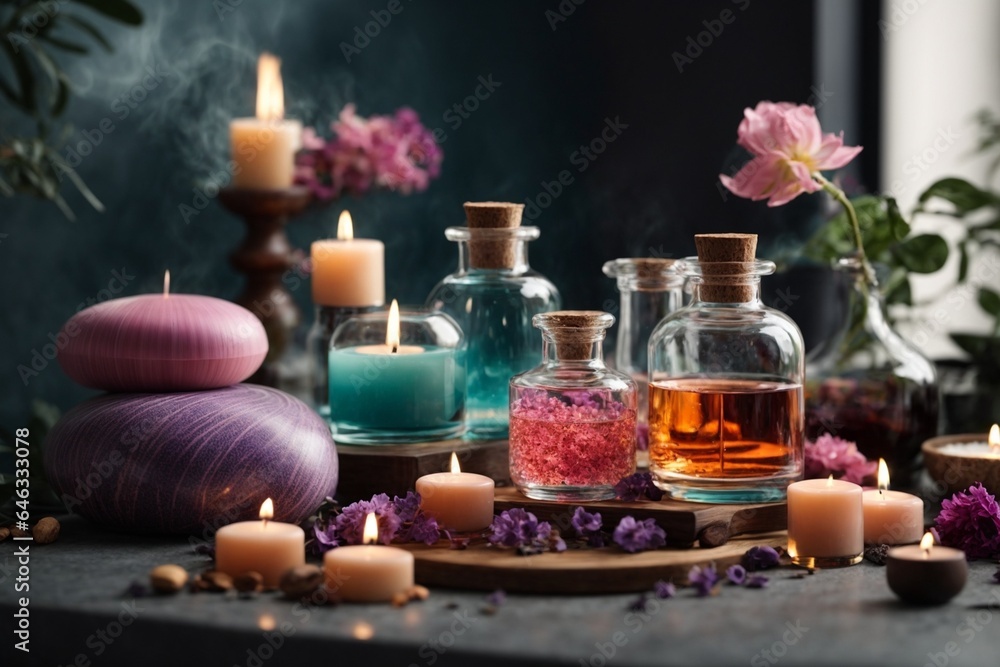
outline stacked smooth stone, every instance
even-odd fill
[[[275,519],[295,523],[310,515],[337,487],[338,459],[330,431],[322,419],[300,400],[272,388],[241,383],[257,371],[268,352],[267,333],[253,313],[235,304],[212,297],[164,293],[111,300],[82,310],[67,321],[59,335],[67,341],[58,358],[63,370],[78,384],[108,392],[74,407],[54,427],[45,443],[45,467],[48,478],[68,509],[102,525],[128,532],[186,534],[207,540],[217,527],[239,520],[256,519],[263,499],[274,499]]]

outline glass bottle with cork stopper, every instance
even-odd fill
[[[787,485],[803,476],[803,415],[804,344],[798,327],[785,314],[764,306],[760,298],[760,277],[774,272],[774,263],[755,259],[757,236],[749,234],[696,234],[697,257],[682,259],[678,268],[691,285],[692,301],[660,322],[649,341],[649,377],[650,465],[657,485],[675,498],[699,502],[734,503],[779,501],[785,498]]]
[[[427,298],[427,306],[446,313],[459,323],[466,337],[467,385],[466,414],[467,437],[482,439],[503,439],[508,435],[508,384],[512,376],[533,367],[541,352],[541,342],[531,326],[533,315],[558,309],[561,301],[558,291],[550,281],[529,266],[526,243],[539,237],[538,227],[521,227],[523,204],[497,202],[469,202],[464,204],[468,227],[448,227],[445,237],[458,243],[459,259],[457,270],[438,283]]]
[[[614,318],[611,314],[599,311],[557,311],[533,316],[533,324],[542,331],[543,346],[542,363],[510,380],[510,468],[512,483],[529,498],[570,502],[609,499],[615,497],[614,484],[635,471],[637,385],[628,375],[606,367],[603,358],[603,339]]]

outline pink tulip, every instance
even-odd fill
[[[816,177],[820,171],[845,167],[863,148],[843,145],[843,134],[823,134],[814,107],[807,105],[796,105],[786,102],[777,103],[762,101],[753,109],[745,108],[745,116],[738,128],[738,143],[752,154],[753,158],[732,177],[720,175],[721,183],[735,195],[756,201],[767,199],[770,207],[783,205],[804,192],[812,193],[824,189]]]

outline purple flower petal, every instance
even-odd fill
[[[780,556],[776,550],[769,546],[754,546],[744,553],[742,560],[742,564],[746,571],[751,572],[769,569],[777,566],[780,560]]]
[[[982,558],[986,559],[1000,557],[1000,508],[995,497],[978,482],[971,486],[964,492],[957,492],[949,499],[942,501],[942,507],[934,526],[938,538],[941,544],[960,549],[971,559]]]
[[[674,597],[676,593],[676,588],[673,583],[660,580],[655,583],[653,589],[656,597],[662,599],[666,599]]]
[[[726,571],[726,576],[730,583],[737,585],[743,585],[747,580],[747,570],[741,565],[736,564],[729,566]]]
[[[656,487],[649,472],[637,472],[619,481],[614,487],[617,499],[627,502],[636,502],[645,498],[656,501],[660,500],[664,496],[663,491]]]
[[[640,551],[659,548],[666,544],[666,532],[657,525],[654,519],[639,521],[630,516],[624,516],[614,531],[612,537],[614,542],[627,552],[632,553]]]
[[[769,582],[768,577],[761,575],[755,574],[747,577],[745,583],[745,587],[750,588],[763,588],[768,586]]]
[[[704,597],[710,595],[719,579],[715,564],[710,563],[704,566],[693,566],[689,572],[688,579],[690,584],[695,590],[699,597]]]
[[[496,607],[502,606],[506,602],[507,596],[506,592],[502,589],[497,589],[491,593],[486,597],[486,601],[490,604]]]

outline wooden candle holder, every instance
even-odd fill
[[[218,198],[225,208],[243,219],[247,227],[247,233],[242,243],[230,256],[230,263],[238,271],[246,275],[245,288],[235,301],[255,314],[262,322],[268,337],[269,351],[262,368],[248,381],[271,386],[279,386],[276,361],[282,357],[293,339],[295,330],[302,322],[302,315],[292,296],[285,287],[282,278],[302,260],[301,252],[293,249],[285,233],[285,227],[291,217],[299,214],[312,202],[311,192],[305,187],[293,186],[288,188],[271,190],[238,188],[231,187],[220,190]],[[301,378],[304,386],[308,388],[308,378]]]
[[[509,483],[508,444],[507,440],[472,441],[453,439],[443,441],[408,444],[378,445],[351,445],[337,444],[340,469],[340,480],[337,491],[337,499],[343,503],[365,500],[378,493],[403,496],[414,487],[417,478],[427,474],[449,470],[451,455],[455,451],[463,471],[482,474],[494,479],[499,487]]]

